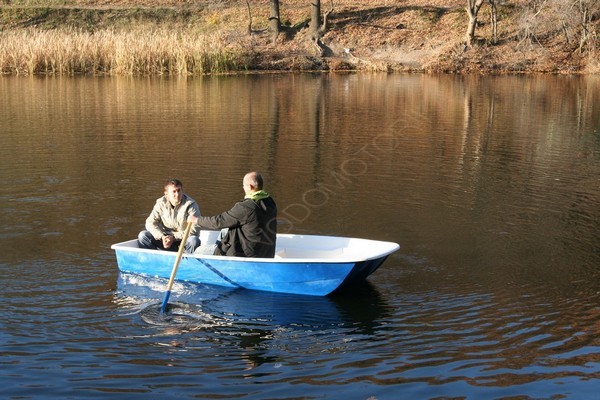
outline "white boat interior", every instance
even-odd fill
[[[389,254],[395,251],[399,248],[398,244],[391,242],[379,241],[366,239],[315,235],[283,234],[277,234],[277,241],[275,258],[286,259],[334,259],[353,260],[355,261],[376,258]],[[203,244],[214,244],[219,236],[219,231],[201,231],[200,238]]]
[[[288,234],[278,234],[277,239],[275,259],[281,259],[294,260],[298,262],[328,261],[363,261],[382,257],[392,253],[400,247],[397,243],[391,242],[357,238],[314,235]],[[203,246],[214,245],[219,236],[220,231],[201,231],[200,238]],[[137,240],[131,240],[112,246],[116,247],[138,249]],[[204,258],[223,257],[204,254],[203,255],[193,254]],[[254,259],[268,262],[274,259]],[[149,251],[143,248],[138,251]]]

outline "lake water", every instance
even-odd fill
[[[600,77],[521,76],[481,77],[402,75],[289,75],[214,76],[194,79],[68,78],[0,78],[0,164],[2,212],[0,266],[3,289],[0,294],[0,391],[5,399],[50,398],[349,399],[593,399],[600,389]],[[221,213],[242,197],[241,177],[253,168],[261,171],[280,209],[280,232],[352,236],[394,241],[402,246],[358,291],[325,298],[282,295],[176,283],[170,301],[185,312],[167,322],[155,316],[167,282],[118,273],[111,244],[135,238],[167,178],[178,177],[206,216]]]

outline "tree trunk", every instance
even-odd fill
[[[321,15],[321,4],[320,0],[311,0],[311,13],[310,32],[311,38],[316,41],[320,39],[320,33],[321,21],[320,23]]]
[[[331,2],[331,8],[324,13],[323,19],[323,23],[321,27],[320,26],[320,30],[322,34],[326,32],[328,28],[328,19],[330,14],[334,11],[333,0]]]
[[[279,0],[270,0],[270,6],[271,4],[270,11],[269,24],[272,36],[273,43],[275,42],[281,30],[280,14],[279,7]]]
[[[580,38],[579,51],[583,52],[585,48],[588,41],[589,33],[589,29],[591,21],[589,3],[584,1],[580,0],[579,7],[580,5],[581,23],[581,34]]]
[[[252,34],[253,29],[252,28],[252,15],[251,8],[249,0],[246,0],[246,2],[248,13],[248,29],[247,27],[248,34]]]
[[[497,26],[497,4],[498,0],[489,0],[491,7],[491,14],[492,36],[492,42],[494,45],[498,43]]]
[[[477,22],[478,13],[484,1],[485,0],[467,0],[467,5],[466,9],[469,19],[468,27],[467,29],[466,40],[467,46],[471,47],[475,38],[475,33]]]

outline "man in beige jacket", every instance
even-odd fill
[[[172,179],[167,181],[164,187],[164,195],[157,200],[145,224],[145,230],[141,231],[138,236],[138,243],[141,248],[156,249],[172,251],[177,251],[181,243],[185,229],[187,225],[187,221],[190,216],[199,217],[200,213],[199,207],[195,200],[183,193],[182,184],[178,179]],[[185,253],[193,253],[196,248],[200,245],[200,240],[198,236],[198,227],[194,226],[191,230],[185,244]]]

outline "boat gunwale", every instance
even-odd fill
[[[311,263],[327,264],[354,263],[378,259],[388,256],[400,248],[399,244],[394,242],[369,239],[347,237],[318,235],[290,234],[277,234],[278,238],[293,240],[294,237],[299,237],[311,239],[323,239],[330,238],[340,240],[340,239],[379,243],[388,247],[381,252],[370,254],[365,257],[359,257],[356,253],[348,254],[343,254],[333,257],[310,257],[305,258],[297,257],[251,258],[253,257],[242,257],[224,256],[205,254],[194,254],[184,253],[183,257],[189,258],[225,261],[262,263],[296,263],[300,264]],[[132,239],[111,245],[111,249],[116,250],[158,254],[175,257],[176,253],[172,251],[147,249],[131,246],[137,239]]]

